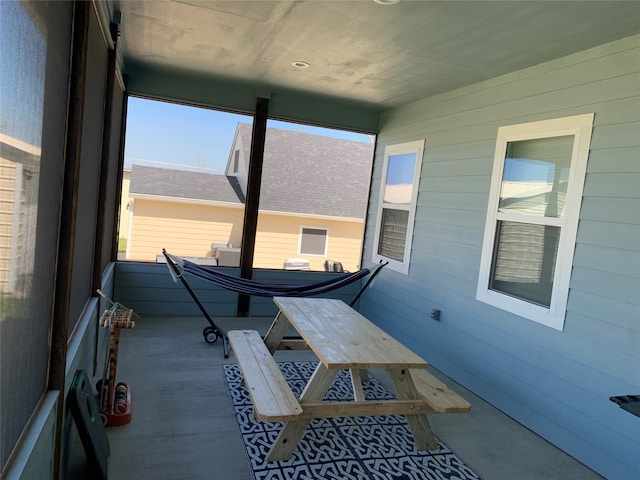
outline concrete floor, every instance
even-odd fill
[[[152,479],[157,480],[250,480],[251,476],[232,409],[221,365],[234,362],[233,353],[228,360],[223,358],[221,340],[212,345],[204,343],[201,331],[208,324],[202,318],[156,318],[139,320],[135,328],[121,332],[117,378],[130,386],[133,398],[133,420],[129,425],[107,428],[111,449],[109,478],[124,480]],[[430,415],[430,423],[435,434],[470,467],[485,480],[578,480],[601,479],[597,474],[432,368],[432,372],[471,403],[473,408],[469,414]],[[220,327],[228,329],[243,328],[256,329],[264,335],[271,318],[216,318]],[[80,444],[77,440],[65,478],[72,480],[88,478],[86,462]],[[276,360],[315,360],[312,352],[277,352]],[[371,372],[391,389],[391,384],[384,375],[375,371]]]

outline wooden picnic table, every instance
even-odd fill
[[[262,343],[256,331],[241,331],[229,332],[230,340],[254,402],[254,415],[261,420],[286,422],[267,456],[268,461],[289,459],[312,418],[384,415],[405,415],[419,450],[435,449],[437,445],[425,414],[436,412],[448,413],[469,411],[469,404],[426,371],[428,363],[342,301],[334,299],[295,297],[273,297],[274,301],[280,309]],[[285,333],[292,326],[320,360],[297,402],[273,361],[271,355],[285,344],[290,349],[291,342],[284,339]],[[388,371],[396,390],[397,400],[366,400],[363,391],[363,372],[367,369],[382,369]],[[352,401],[322,401],[340,369],[349,369],[354,393]]]

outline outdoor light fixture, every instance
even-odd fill
[[[310,67],[310,64],[306,62],[302,61],[293,61],[292,64],[293,67],[297,69],[305,69]]]
[[[397,4],[401,2],[401,0],[374,0],[374,2],[378,4],[387,6],[389,5],[393,5]]]

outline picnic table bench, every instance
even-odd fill
[[[303,411],[298,401],[285,380],[277,364],[263,342],[258,332],[254,330],[228,331],[228,338],[234,352],[246,385],[253,402],[253,412],[254,418],[264,421],[271,422],[285,421],[297,418]]]

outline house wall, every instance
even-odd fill
[[[119,212],[119,223],[117,227],[118,233],[118,237],[119,243],[122,239],[125,245],[128,238],[129,230],[130,205],[129,192],[131,170],[124,170],[123,173],[121,194]]]
[[[309,260],[311,270],[324,270],[323,262],[327,259],[342,262],[344,270],[357,271],[360,265],[362,238],[364,226],[362,222],[352,222],[323,219],[313,219],[273,214],[261,213],[258,220],[254,261],[254,268],[282,269],[286,258],[299,257]],[[302,227],[328,229],[327,256],[319,256],[298,254],[300,237]]]
[[[33,259],[30,254],[35,243],[35,232],[28,227],[37,212],[36,198],[41,148],[4,133],[0,131],[0,292],[13,293],[24,289],[33,268]]]
[[[211,243],[230,243],[234,246],[240,247],[244,212],[242,208],[213,206],[136,197],[131,203],[132,215],[127,251],[127,260],[155,262],[163,248],[176,255],[200,257],[211,256]],[[309,261],[311,270],[323,270],[325,258],[342,262],[344,270],[357,271],[360,264],[363,223],[325,219],[314,219],[265,213],[261,213],[258,222],[254,260],[254,268],[282,269],[286,259],[297,257],[301,226],[328,229],[327,256],[300,255]]]
[[[183,202],[174,202],[141,198],[137,197],[130,205],[132,212],[126,259],[132,260],[156,262],[156,256],[161,254],[163,248],[176,255],[200,257],[211,256],[211,243],[230,243],[234,246],[240,246],[242,233],[243,215],[243,208],[210,206]]]
[[[640,393],[640,145],[640,37],[635,36],[388,111],[381,116],[364,258],[370,262],[384,148],[391,144],[426,138],[409,272],[407,276],[385,269],[361,302],[361,312],[423,356],[431,364],[607,478],[623,479],[640,478],[640,420],[611,402],[609,396]],[[564,331],[558,331],[479,302],[475,298],[497,129],[501,126],[592,112],[595,116]],[[431,307],[443,311],[439,323],[428,318]]]
[[[16,212],[19,208],[20,203],[16,198],[16,193],[18,182],[18,172],[22,166],[3,157],[0,157],[0,268],[0,291],[10,291],[11,262],[13,226],[16,221]]]

